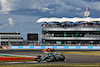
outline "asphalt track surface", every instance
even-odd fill
[[[66,58],[66,61],[62,61],[52,62],[47,62],[46,64],[60,64],[73,63],[100,63],[100,56],[86,55],[80,55],[68,54],[64,54]],[[29,50],[30,51],[24,50],[26,51],[0,51],[0,53],[8,54],[12,54],[21,55],[34,56],[41,55],[43,57],[45,55],[47,54],[45,54],[40,51],[35,51],[31,50],[33,51]],[[31,64],[34,62],[30,63],[32,62],[28,63],[17,63],[20,64]],[[45,64],[44,62],[40,62],[39,64]]]

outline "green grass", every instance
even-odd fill
[[[100,63],[96,63],[98,64],[21,64],[17,65],[19,64],[13,65],[0,65],[0,67],[100,67]]]
[[[8,60],[0,61],[0,63],[9,62],[24,62],[31,61],[35,61],[32,59],[26,59],[24,60]]]

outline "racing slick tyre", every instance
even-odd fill
[[[41,56],[39,54],[37,57],[37,62],[40,62],[41,60]]]
[[[42,59],[37,59],[37,62],[40,62],[41,60]]]
[[[63,56],[58,57],[60,58],[60,61],[64,61],[65,59],[65,57]]]
[[[64,58],[60,58],[60,61],[64,61]]]

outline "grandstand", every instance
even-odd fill
[[[79,45],[84,46],[99,46],[100,42],[100,18],[89,18],[91,17],[83,18],[76,18],[78,17],[72,18],[65,18],[67,17],[59,18],[52,17],[50,18],[40,18],[39,21],[38,19],[36,23],[39,23],[43,22],[42,27],[42,44],[45,45],[69,45],[78,46],[76,45],[81,46]]]

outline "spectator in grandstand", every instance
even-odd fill
[[[53,44],[56,45],[57,45],[57,43]]]
[[[79,42],[79,47],[81,45]]]
[[[0,45],[0,48],[2,48],[2,45]]]
[[[47,33],[47,36],[49,36],[49,33]]]
[[[87,45],[88,47],[88,42]]]
[[[86,42],[85,45],[86,47]]]
[[[41,25],[44,27],[45,27],[45,24]]]
[[[48,22],[47,25],[48,26],[49,26]]]
[[[96,45],[99,46],[99,44]]]
[[[52,33],[52,36],[54,36],[54,33]]]

